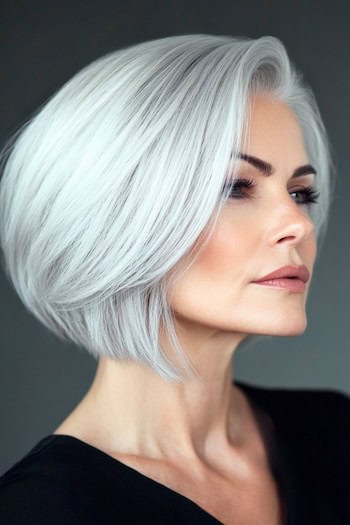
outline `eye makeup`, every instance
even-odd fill
[[[252,190],[257,186],[253,179],[243,178],[239,178],[231,183],[226,183],[223,189],[223,193],[226,193],[229,189],[229,199],[237,200],[242,199],[253,198],[251,194]],[[301,201],[297,201],[297,204],[309,206],[317,202],[321,192],[316,191],[315,187],[311,186],[307,186],[293,191],[292,190],[291,195],[296,194],[301,195],[303,200]],[[241,189],[245,189],[248,190],[242,193]]]

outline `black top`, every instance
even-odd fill
[[[40,440],[27,454],[10,468],[0,479],[0,523],[6,525],[67,525],[168,524],[204,524],[213,525],[220,522],[194,502],[108,455],[104,452],[74,437],[62,435],[48,435]],[[331,390],[317,390],[257,387],[246,383],[235,381],[235,385],[245,392],[260,424],[261,414],[268,413],[275,426],[274,438],[266,436],[271,469],[287,506],[287,525],[350,525],[350,398],[346,394]]]

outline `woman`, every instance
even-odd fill
[[[223,523],[232,525],[331,524],[349,523],[350,515],[346,484],[349,465],[349,398],[340,392],[264,388],[232,380],[232,357],[240,344],[258,340],[260,336],[295,336],[304,333],[307,323],[305,309],[318,246],[324,235],[333,185],[328,140],[313,94],[293,67],[281,42],[272,36],[254,39],[196,34],[154,40],[114,52],[90,64],[64,85],[21,131],[7,159],[0,192],[1,238],[6,273],[27,309],[57,337],[84,347],[99,360],[96,375],[88,392],[70,415],[0,478],[0,523],[90,524],[101,523]]]

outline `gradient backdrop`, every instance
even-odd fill
[[[239,349],[234,358],[235,378],[261,386],[307,388],[330,388],[350,393],[350,350],[349,346],[350,282],[349,273],[350,263],[349,228],[350,171],[349,158],[350,31],[348,25],[350,5],[347,1],[318,2],[304,1],[201,0],[135,0],[131,1],[81,0],[40,3],[36,1],[3,0],[0,15],[2,22],[0,53],[1,63],[0,101],[1,105],[0,134],[1,144],[39,106],[77,71],[94,59],[119,47],[150,39],[179,34],[204,33],[256,37],[271,35],[281,38],[290,56],[314,90],[333,147],[338,173],[336,194],[325,244],[316,264],[307,307],[308,327],[303,336],[288,338],[278,337],[263,341],[253,349]],[[81,349],[58,341],[27,312],[0,270],[1,311],[0,412],[0,475],[28,451],[39,439],[51,433],[81,399],[92,381],[96,366],[94,359]]]

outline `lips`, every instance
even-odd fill
[[[287,265],[276,270],[268,274],[257,280],[252,282],[257,282],[270,281],[274,279],[298,279],[304,283],[308,281],[310,277],[309,271],[305,265],[298,266],[292,265]]]

